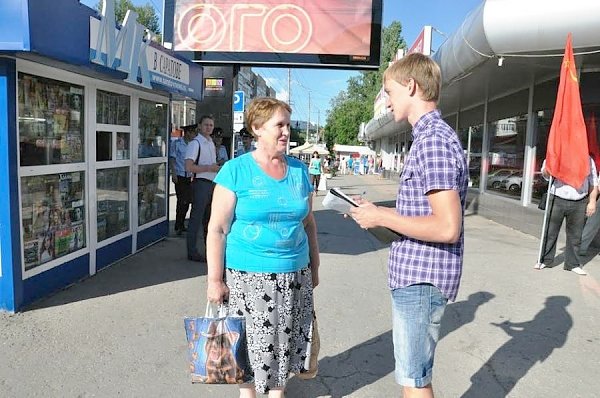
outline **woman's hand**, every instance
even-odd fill
[[[313,289],[317,287],[319,284],[319,268],[317,267],[315,268],[311,267],[311,268],[312,281]]]
[[[224,300],[228,299],[229,295],[229,289],[222,279],[221,281],[208,281],[207,292],[207,298],[209,302],[219,304],[223,303]]]

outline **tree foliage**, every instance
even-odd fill
[[[153,6],[149,2],[142,6],[135,6],[131,0],[109,0],[111,1],[115,1],[115,18],[118,24],[122,23],[128,10],[135,11],[138,15],[138,22],[150,30],[153,34],[158,35],[160,34],[160,24],[159,19]],[[102,11],[103,1],[105,0],[101,0],[97,3],[96,8],[98,11]]]
[[[383,27],[382,34],[381,65],[378,71],[360,72],[360,76],[354,76],[347,80],[347,88],[331,101],[331,108],[324,128],[327,147],[332,148],[334,143],[343,144],[358,144],[357,137],[361,123],[369,121],[373,116],[373,109],[374,101],[382,86],[382,76],[389,63],[395,56],[399,48],[405,48],[406,44],[401,35],[402,29],[400,22],[394,21],[387,27]]]

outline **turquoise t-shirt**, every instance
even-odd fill
[[[312,175],[320,175],[321,173],[321,158],[311,158],[309,165],[309,173]]]
[[[303,222],[309,211],[309,197],[313,189],[310,183],[306,166],[300,161],[291,157],[286,157],[288,165],[286,175],[280,180],[276,180],[265,173],[256,162],[250,152],[225,163],[215,178],[214,182],[233,192],[237,199],[230,231],[226,238],[225,262],[227,268],[251,272],[275,273],[294,272],[306,267],[309,262],[309,245]]]

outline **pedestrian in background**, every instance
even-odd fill
[[[581,187],[573,187],[554,177],[548,193],[550,195],[548,213],[548,226],[546,236],[542,248],[542,255],[534,267],[539,270],[543,269],[554,262],[558,237],[563,221],[566,220],[566,238],[564,270],[571,271],[584,277],[588,273],[582,269],[583,262],[580,253],[583,232],[586,216],[591,217],[596,210],[596,205],[598,177],[593,159],[590,156],[590,172]],[[545,167],[547,161],[543,161],[541,169],[542,176],[548,180],[550,176]]]
[[[193,174],[192,189],[192,207],[187,235],[187,254],[190,261],[206,262],[206,231],[210,214],[210,207],[214,186],[213,180],[220,167],[216,162],[216,149],[211,137],[214,127],[214,118],[206,115],[201,117],[199,124],[200,132],[188,145],[185,159],[186,171]],[[204,241],[203,249],[198,250],[200,239]]]
[[[311,158],[308,169],[311,179],[312,184],[314,189],[315,195],[318,195],[318,188],[320,181],[321,176],[323,169],[322,161],[318,152],[319,151],[314,151]]]
[[[210,302],[221,303],[228,298],[228,314],[246,317],[249,358],[254,372],[254,384],[240,385],[240,397],[255,397],[257,392],[263,394],[268,392],[270,398],[282,397],[290,373],[300,373],[303,369],[311,336],[311,326],[313,315],[313,288],[318,285],[319,252],[316,225],[312,211],[311,186],[306,166],[300,161],[285,154],[290,134],[290,105],[273,98],[257,98],[250,103],[245,120],[258,142],[257,150],[226,162],[217,176],[208,235],[208,278],[207,297]]]
[[[216,127],[213,132],[212,136],[214,144],[215,143],[217,164],[221,166],[229,159],[228,153],[226,147],[222,144],[223,140],[223,135],[224,133],[222,128]]]
[[[439,338],[441,320],[448,300],[455,300],[460,282],[463,260],[463,226],[468,178],[468,171],[464,152],[457,135],[443,120],[437,106],[441,84],[441,72],[439,66],[427,56],[419,53],[412,53],[391,65],[384,73],[384,89],[388,96],[387,107],[393,114],[396,122],[407,120],[413,127],[413,142],[400,181],[400,186],[395,209],[379,207],[362,199],[360,206],[351,210],[352,216],[362,228],[383,226],[398,232],[402,237],[392,243],[388,262],[389,284],[392,299],[394,352],[396,365],[395,374],[396,381],[403,386],[403,397],[433,397],[432,376],[435,349]]]
[[[585,223],[584,228],[582,234],[582,239],[580,248],[579,253],[580,256],[587,256],[589,247],[600,229],[600,212],[597,207],[597,202],[596,205],[596,209],[593,215],[587,217]],[[596,195],[598,199],[598,190],[600,186],[596,185]],[[598,183],[600,185],[600,175]]]
[[[242,148],[238,150],[237,155],[235,156],[240,156],[246,153],[248,153],[254,150],[255,149],[253,145],[253,137],[249,130],[244,127],[239,132],[242,143]]]
[[[195,138],[197,134],[197,124],[186,126],[182,126],[183,136],[172,141],[169,150],[169,165],[171,173],[172,182],[174,182],[177,201],[176,208],[176,216],[174,229],[177,235],[180,235],[187,230],[184,224],[187,213],[192,201],[191,177],[191,173],[187,172],[185,168],[185,157],[189,142]]]
[[[357,174],[355,173],[354,172],[354,162],[352,156],[350,155],[347,160],[347,168],[350,175]]]

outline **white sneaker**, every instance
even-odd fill
[[[546,266],[547,265],[543,263],[539,263],[539,262],[534,265],[534,269],[539,270],[544,269]]]
[[[569,270],[579,275],[583,276],[587,275],[587,272],[585,271],[580,267],[576,267]]]

